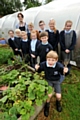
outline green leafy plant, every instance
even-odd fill
[[[11,61],[9,60],[13,57],[13,53],[12,50],[7,47],[0,47],[0,64],[7,63]]]
[[[43,72],[38,74],[37,72],[35,73],[32,72],[27,69],[26,64],[21,63],[21,66],[18,61],[18,64],[16,64],[17,67],[13,67],[16,69],[13,69],[10,71],[5,72],[1,74],[1,77],[0,84],[5,85],[3,84],[7,84],[8,85],[8,89],[5,91],[4,91],[2,96],[0,100],[0,106],[1,104],[0,112],[1,110],[3,114],[1,115],[0,116],[1,117],[6,120],[11,120],[9,119],[14,120],[12,119],[16,120],[16,118],[21,117],[22,120],[29,120],[30,117],[34,114],[35,110],[35,105],[39,106],[43,104],[46,100],[47,98],[47,94],[52,92],[52,87],[48,86],[48,84],[46,80],[44,78],[44,74]],[[13,65],[15,66],[15,64]]]

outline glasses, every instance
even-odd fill
[[[67,26],[65,27],[71,27],[71,25]]]

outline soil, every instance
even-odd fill
[[[55,106],[56,100],[55,96],[54,95],[51,99],[50,104],[50,109],[49,113],[50,113],[48,117],[45,117],[44,114],[44,107],[42,110],[39,114],[35,120],[53,120],[51,119],[53,114],[54,114],[54,110],[56,110],[56,104]]]

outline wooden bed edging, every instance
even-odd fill
[[[45,103],[40,106],[35,106],[35,112],[33,116],[31,116],[29,120],[34,120],[43,108]],[[17,119],[20,120],[21,120],[21,116],[20,118]]]

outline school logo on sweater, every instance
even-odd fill
[[[49,52],[49,48],[46,48],[46,52]]]
[[[57,75],[58,73],[58,71],[56,71],[55,70],[54,75]]]

